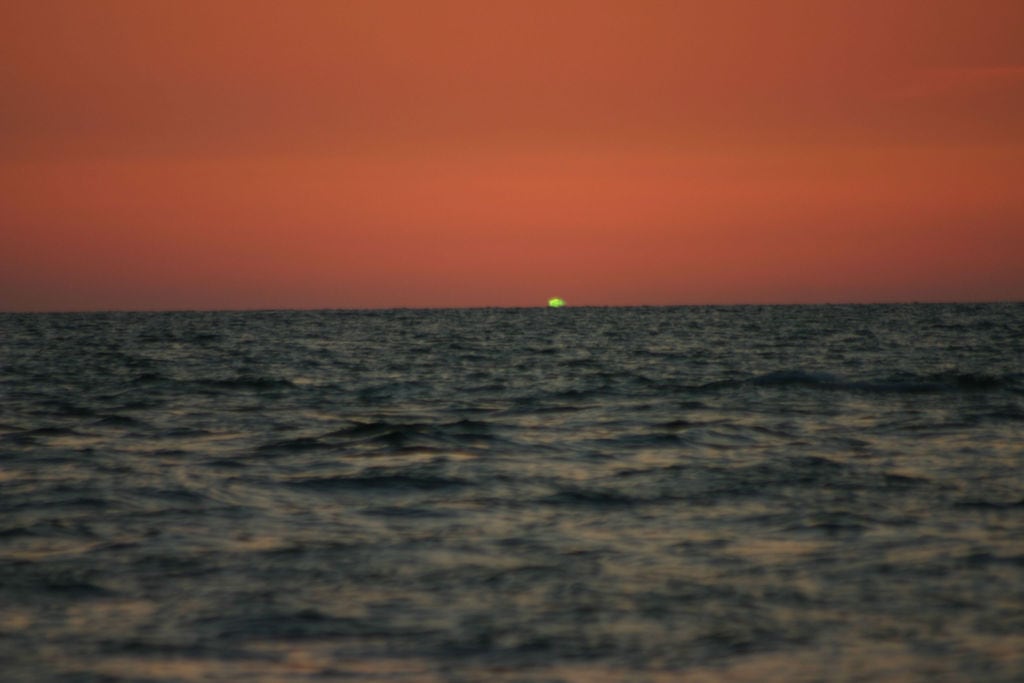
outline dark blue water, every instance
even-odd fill
[[[0,314],[0,679],[7,681],[916,681],[1024,681],[1024,305],[967,305],[525,309],[343,312]]]

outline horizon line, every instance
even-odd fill
[[[0,310],[0,315],[62,315],[85,314],[122,314],[195,313],[324,312],[330,311],[355,312],[421,311],[544,309],[550,308],[546,303],[527,305],[428,306],[333,307],[297,307],[207,308],[120,308]],[[934,305],[941,306],[964,305],[1013,305],[1024,304],[1024,300],[1006,299],[1002,300],[932,301],[923,300],[903,301],[877,301],[859,302],[845,301],[823,302],[761,302],[680,304],[567,304],[558,310],[570,309],[625,308],[729,308],[752,307],[811,307],[834,306],[893,306]]]

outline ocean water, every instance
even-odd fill
[[[518,309],[0,315],[0,681],[403,681],[407,682],[648,681],[1024,681],[1024,304]]]

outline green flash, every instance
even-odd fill
[[[557,308],[565,306],[565,302],[562,298],[555,297],[548,300],[548,306],[552,308]]]

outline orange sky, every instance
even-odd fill
[[[0,17],[0,310],[79,310],[541,305],[550,296],[563,296],[571,305],[1024,300],[1024,3],[1019,0],[646,0],[488,0],[145,0],[3,0]]]

